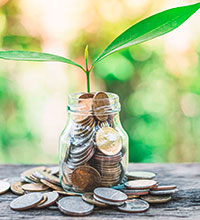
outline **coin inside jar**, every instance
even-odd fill
[[[98,120],[102,121],[106,121],[108,118],[108,114],[106,114],[106,110],[107,112],[110,108],[110,104],[108,96],[105,92],[99,92],[95,93],[95,94],[93,98],[92,107],[94,114]]]
[[[80,112],[79,114],[75,114],[74,117],[74,121],[77,123],[83,123],[87,120],[89,119],[91,110],[92,110],[93,96],[95,96],[91,93],[87,93],[80,95],[79,99],[78,108]]]
[[[96,135],[96,141],[97,147],[103,154],[108,155],[115,155],[119,153],[121,151],[122,147],[122,142],[120,134],[114,129],[110,127],[101,127],[103,128],[99,129]]]
[[[75,169],[72,173],[72,183],[75,188],[79,191],[84,191],[88,192],[92,191],[92,190],[100,185],[101,181],[101,177],[98,171],[94,168],[93,167],[84,165],[85,166],[80,166]]]

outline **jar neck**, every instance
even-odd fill
[[[102,117],[105,115],[114,115],[120,112],[121,108],[118,95],[111,93],[102,92],[106,98],[101,98],[96,99],[94,95],[98,93],[77,93],[69,95],[68,100],[68,104],[67,109],[70,114],[83,115]]]

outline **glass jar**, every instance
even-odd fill
[[[122,126],[119,118],[120,106],[118,95],[111,93],[98,92],[94,93],[78,93],[69,95],[68,102],[68,118],[66,126],[61,134],[59,142],[60,170],[60,179],[63,189],[67,191],[80,192],[79,193],[93,191],[94,188],[101,186],[120,188],[125,180],[125,174],[128,163],[128,137]]]

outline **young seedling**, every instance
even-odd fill
[[[55,61],[67,63],[78,67],[83,70],[86,75],[87,79],[87,91],[90,92],[90,73],[96,64],[105,58],[113,53],[125,48],[150,40],[165,34],[177,28],[183,23],[191,16],[200,8],[200,2],[198,3],[186,6],[173,8],[156,14],[145,19],[137,23],[129,28],[121,34],[108,45],[104,50],[94,61],[90,67],[88,67],[88,46],[86,46],[85,51],[85,58],[86,66],[85,68],[71,60],[64,57],[55,55],[53,54],[37,52],[25,51],[0,51],[0,58],[8,60],[31,61]]]

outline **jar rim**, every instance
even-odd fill
[[[112,114],[120,111],[121,107],[119,101],[119,97],[117,94],[108,92],[104,92],[107,94],[108,98],[104,98],[95,100],[96,103],[106,103],[105,105],[101,106],[101,105],[94,108],[92,107],[92,103],[87,103],[85,98],[79,98],[81,95],[86,94],[88,94],[84,92],[80,92],[78,93],[74,93],[69,95],[68,98],[68,104],[67,108],[68,112],[70,112],[78,114],[88,114],[93,115],[94,111],[96,115]],[[95,94],[97,92],[91,92],[91,94]],[[88,109],[88,104],[89,104],[89,108]]]
[[[75,100],[73,101],[78,100],[84,100],[84,98],[79,98],[81,95],[86,94],[88,93],[86,92],[81,92],[77,93],[73,93],[68,95],[69,100]],[[106,93],[108,96],[108,98],[97,99],[100,101],[103,100],[107,100],[107,99],[111,101],[115,99],[119,99],[119,96],[115,93],[107,92],[103,92]],[[91,94],[95,94],[97,92],[90,92]]]

